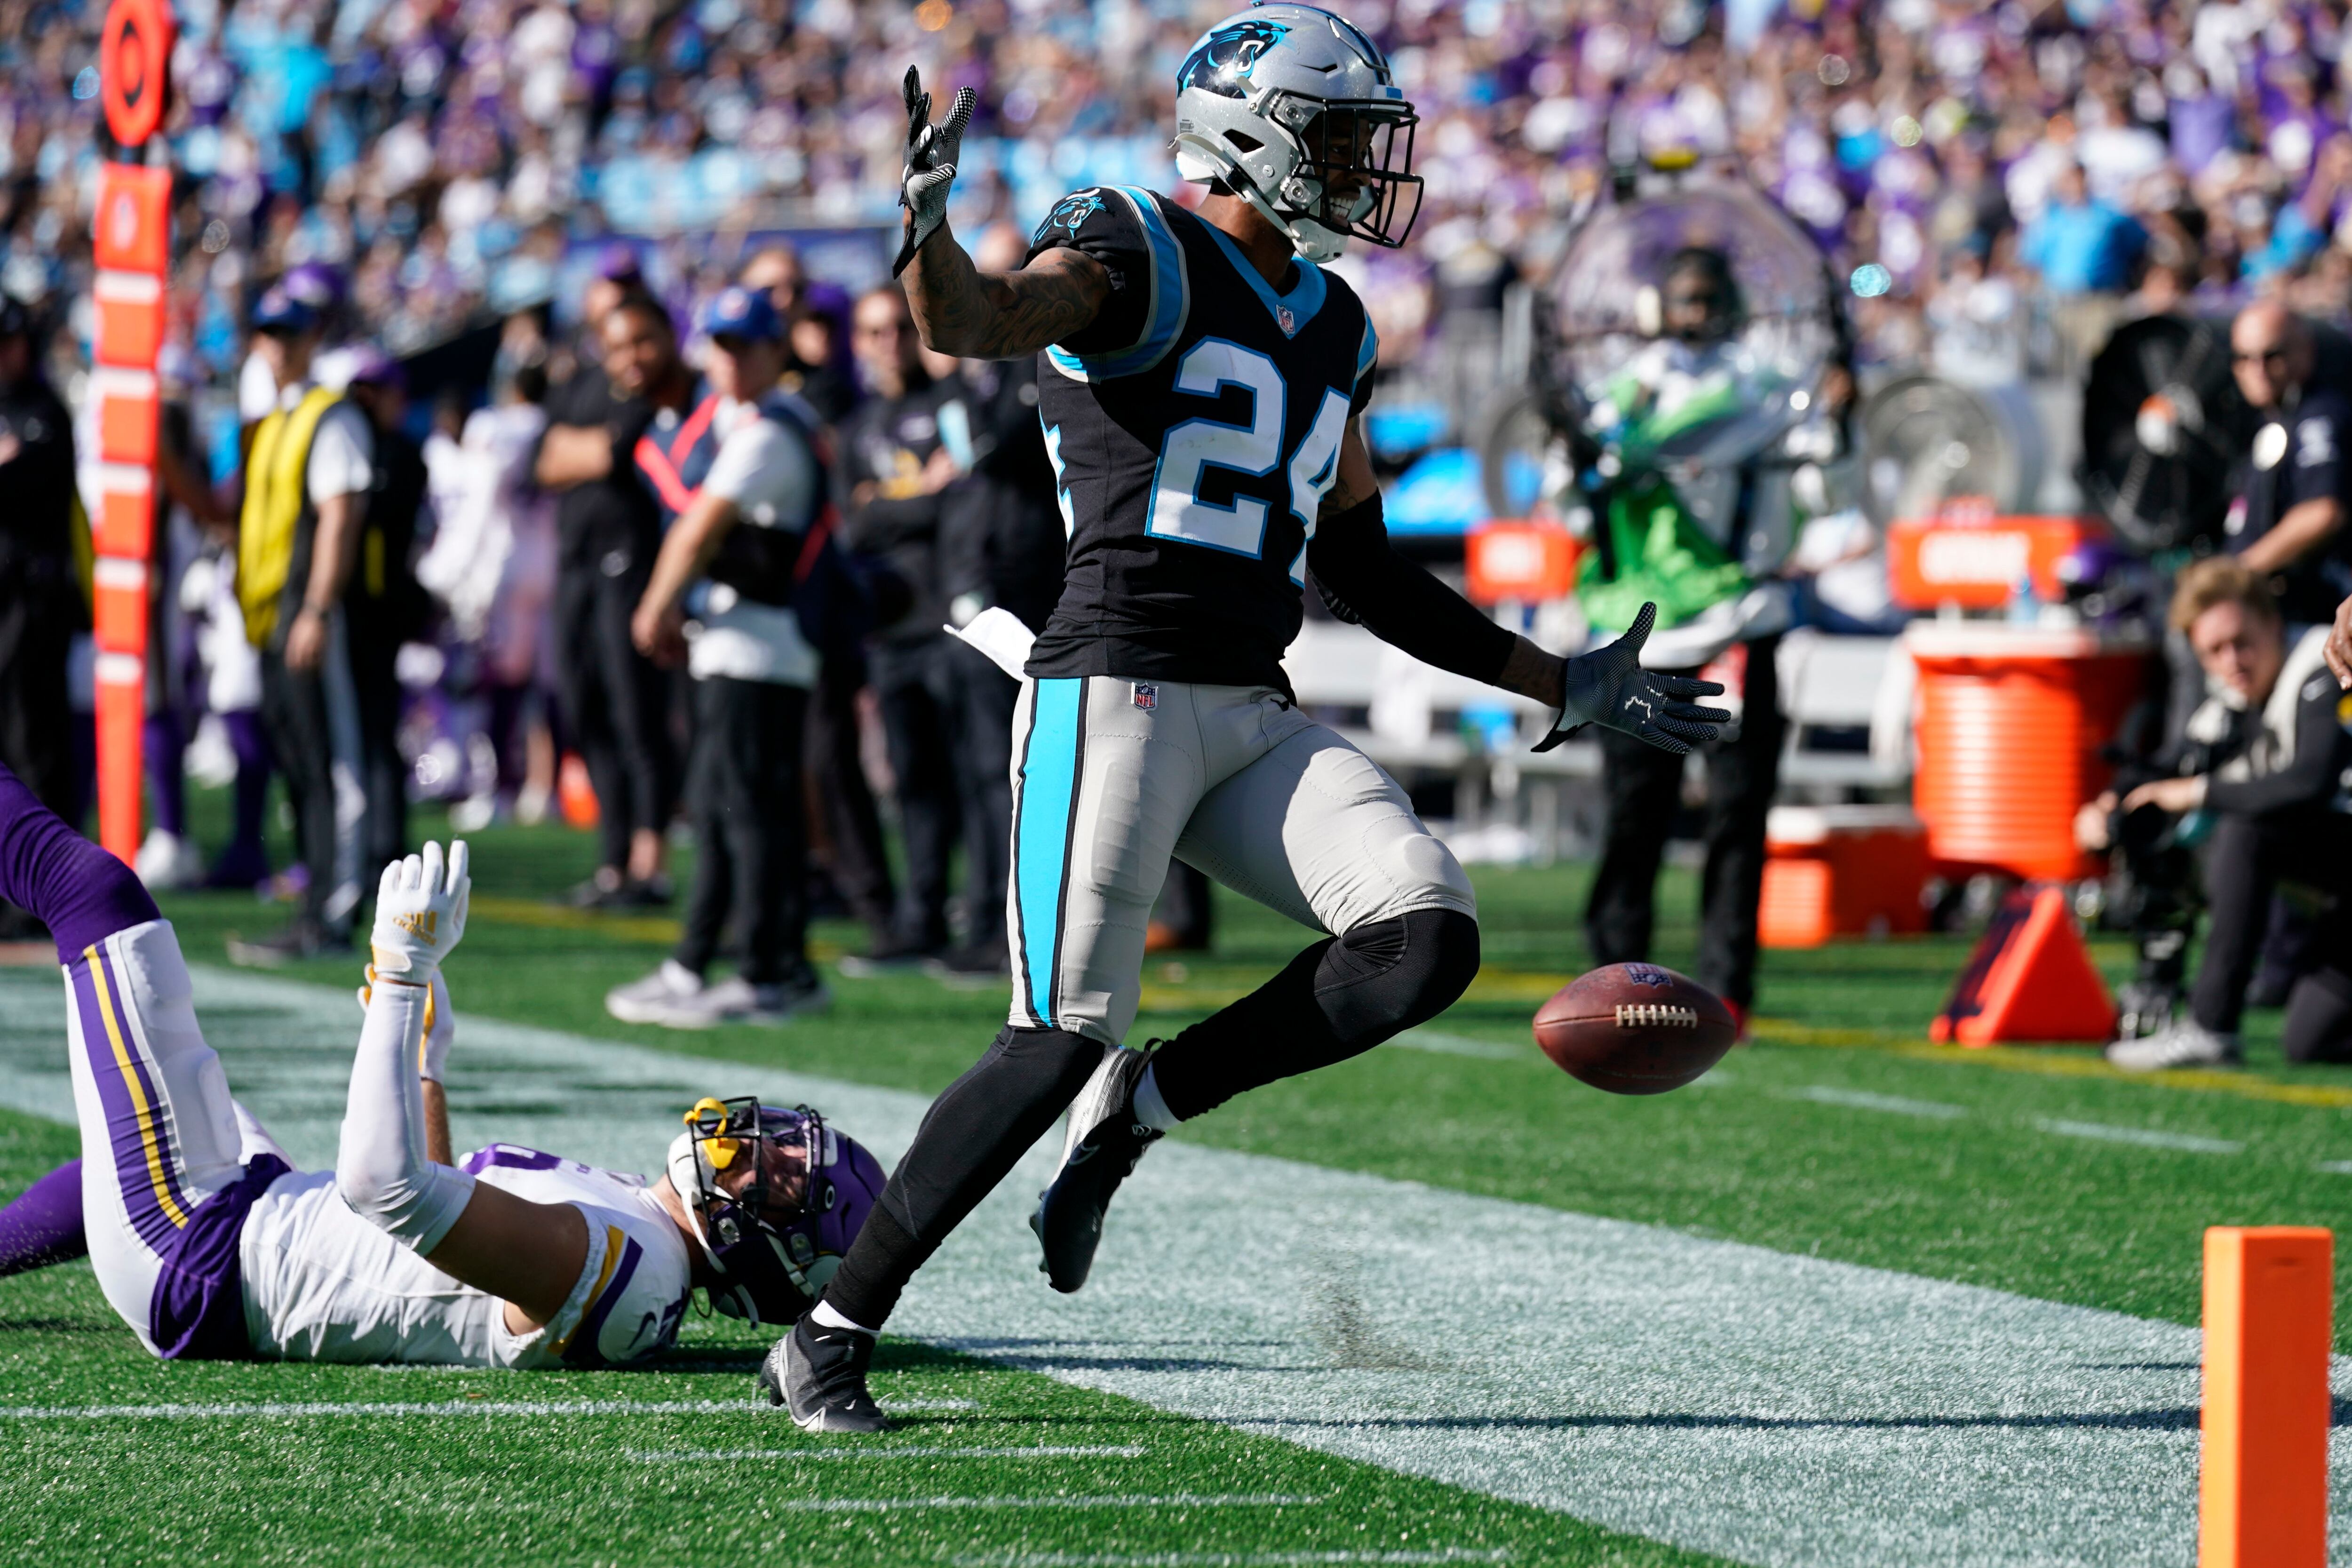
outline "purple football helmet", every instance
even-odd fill
[[[709,1292],[713,1310],[761,1324],[791,1324],[814,1306],[881,1193],[886,1176],[873,1154],[803,1105],[790,1110],[762,1106],[756,1098],[704,1099],[685,1115],[688,1128],[673,1142],[667,1164],[671,1182],[684,1199],[707,1258],[720,1279]]]

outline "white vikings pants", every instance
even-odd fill
[[[256,1121],[232,1100],[218,1058],[202,1037],[193,1008],[191,982],[168,921],[149,921],[115,932],[85,949],[65,969],[71,1078],[81,1133],[84,1218],[93,1267],[107,1300],[152,1352],[163,1353],[155,1335],[159,1275],[180,1257],[190,1217],[205,1199],[245,1176],[245,1162],[278,1150]]]
[[[1007,900],[1013,974],[1013,1026],[1057,1028],[1119,1045],[1138,1013],[1146,925],[1171,856],[1299,923],[1333,934],[1415,910],[1444,908],[1475,917],[1474,893],[1458,862],[1416,817],[1402,790],[1363,753],[1271,689],[1091,678],[1025,679],[1014,721],[1013,867]]]

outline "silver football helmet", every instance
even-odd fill
[[[1221,182],[1287,235],[1298,255],[1321,263],[1338,258],[1351,236],[1391,248],[1403,244],[1418,213],[1423,182],[1410,172],[1417,117],[1378,46],[1349,21],[1314,6],[1278,0],[1234,14],[1209,29],[1188,55],[1178,72],[1176,158],[1180,176],[1195,183]]]

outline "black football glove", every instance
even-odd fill
[[[918,68],[910,66],[903,85],[908,121],[899,205],[910,214],[902,246],[891,270],[894,279],[902,273],[923,244],[943,226],[961,139],[976,104],[977,93],[970,87],[958,89],[946,121],[935,126],[929,121],[932,96],[921,89]]]
[[[1639,654],[1655,622],[1655,604],[1647,602],[1622,637],[1592,654],[1564,659],[1564,705],[1549,733],[1532,749],[1538,752],[1551,749],[1586,723],[1600,723],[1678,755],[1715,738],[1716,727],[1731,720],[1728,710],[1694,706],[1689,700],[1717,694],[1725,689],[1718,683],[1649,671],[1639,665]]]

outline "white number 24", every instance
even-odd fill
[[[1197,342],[1180,363],[1173,385],[1179,392],[1216,398],[1228,387],[1244,388],[1252,397],[1247,425],[1196,417],[1171,428],[1160,452],[1146,530],[1149,534],[1256,558],[1262,556],[1268,506],[1260,499],[1243,494],[1225,506],[1206,502],[1199,493],[1204,470],[1213,467],[1259,479],[1280,466],[1286,384],[1269,357],[1220,338]],[[1333,481],[1348,416],[1348,398],[1328,388],[1312,422],[1290,455],[1287,469],[1290,506],[1311,540],[1321,499]],[[1304,545],[1289,574],[1299,581]]]

